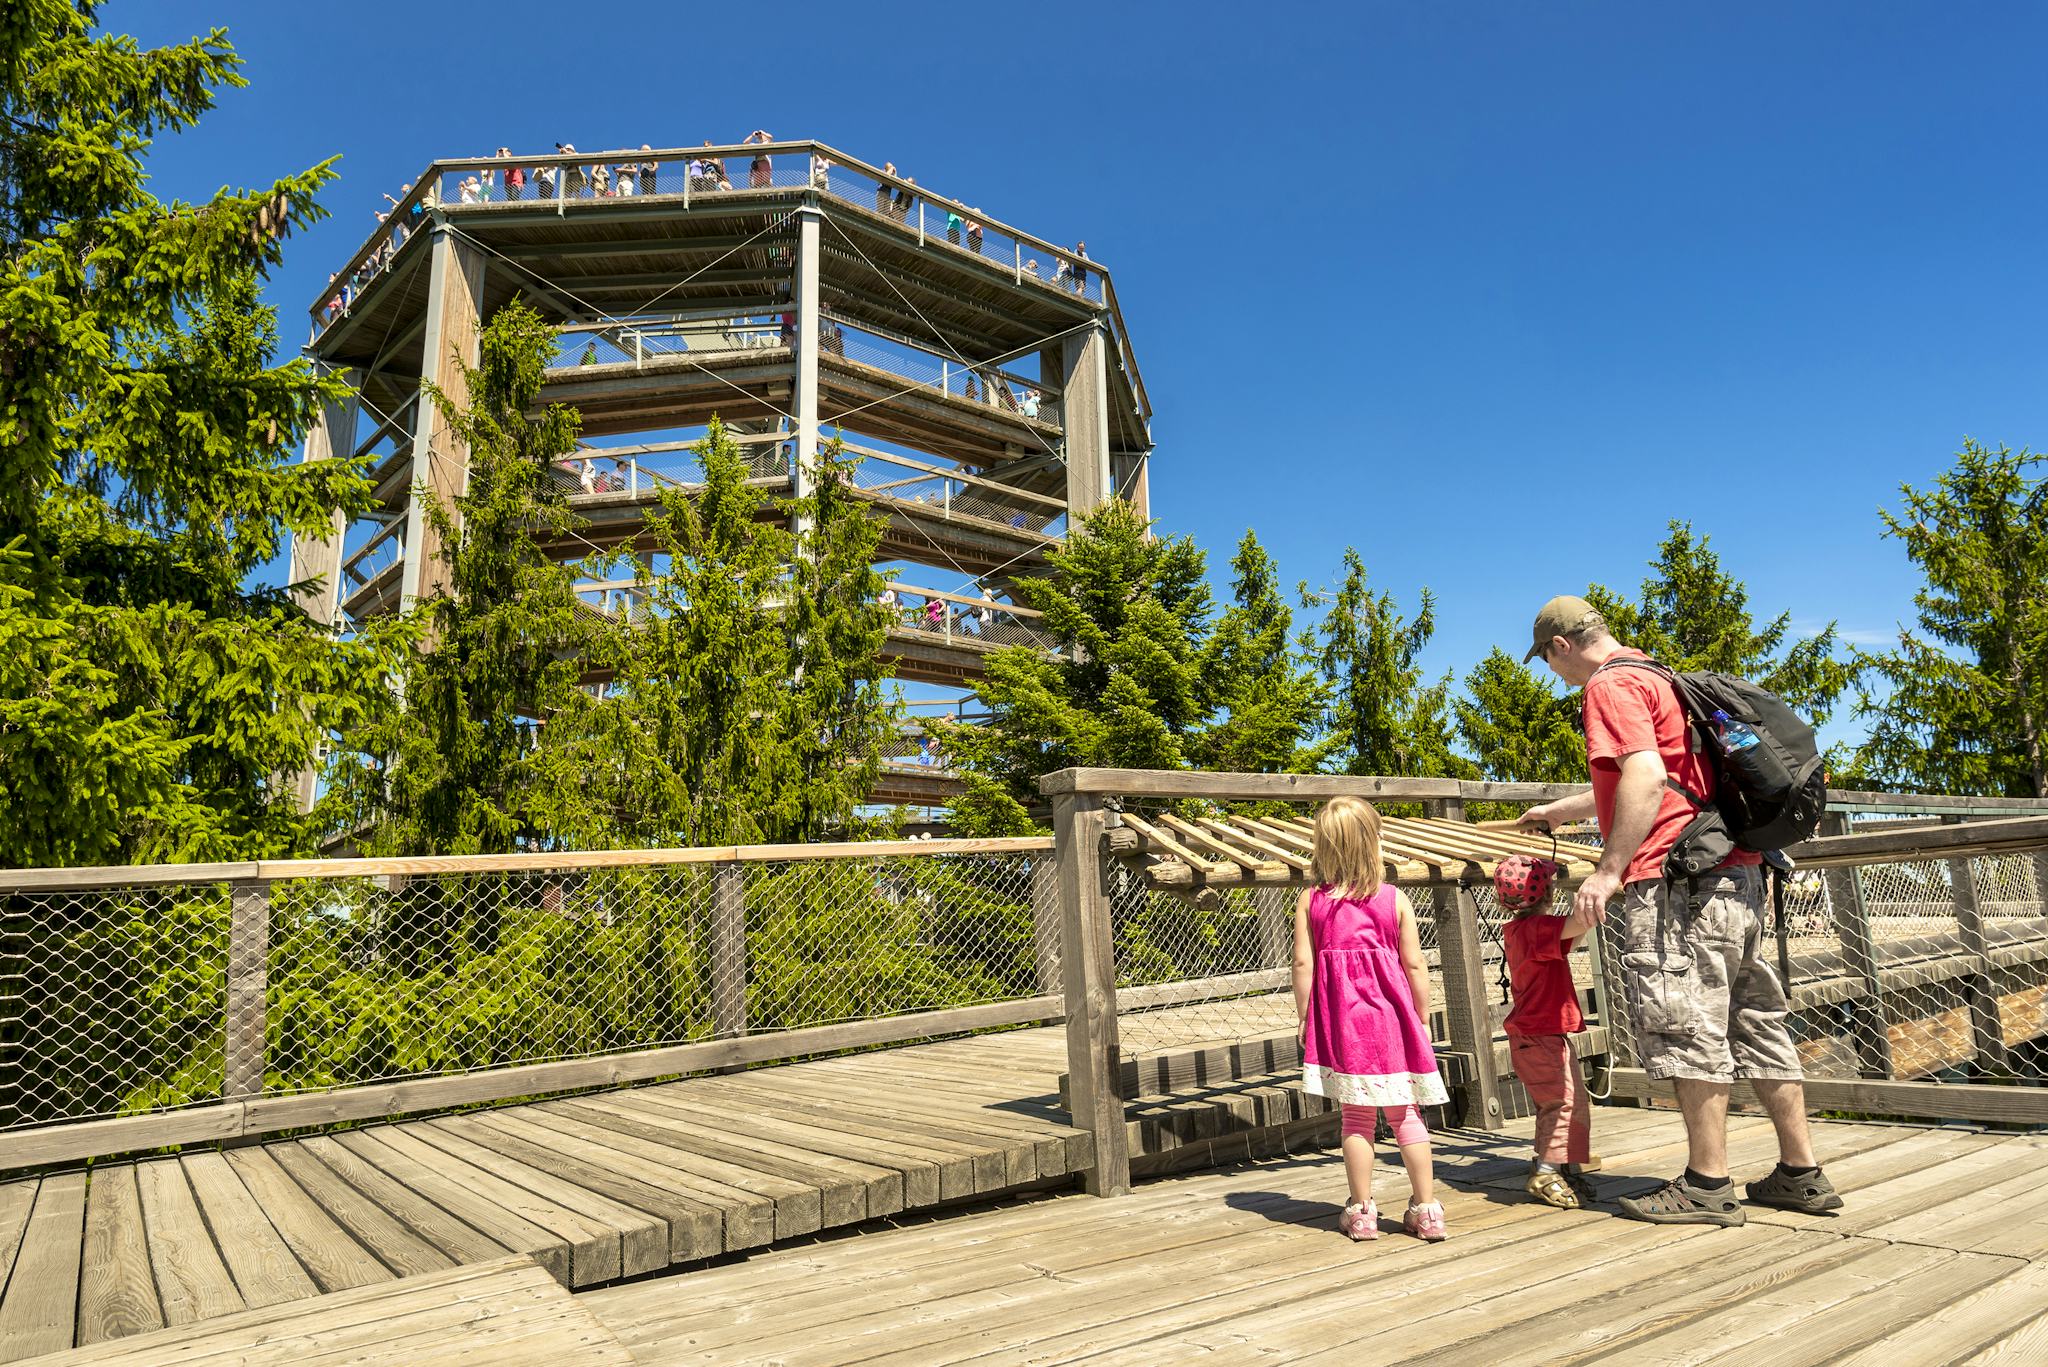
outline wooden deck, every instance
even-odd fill
[[[1162,1363],[1511,1364],[1862,1364],[1868,1367],[2048,1359],[2048,1140],[1904,1126],[1819,1122],[1816,1143],[1848,1207],[1826,1219],[1755,1209],[1744,1229],[1651,1226],[1618,1219],[1610,1209],[1563,1213],[1524,1197],[1527,1121],[1506,1136],[1440,1135],[1439,1174],[1453,1237],[1434,1247],[1398,1234],[1353,1246],[1332,1229],[1344,1182],[1334,1154],[1309,1154],[1150,1183],[1120,1201],[1062,1195],[759,1256],[744,1263],[598,1290],[580,1298],[643,1364],[892,1365],[978,1362],[1155,1366]],[[1644,1189],[1683,1165],[1682,1131],[1673,1112],[1604,1109],[1595,1114],[1603,1199]],[[1740,1118],[1731,1125],[1731,1154],[1739,1173],[1761,1174],[1773,1157],[1767,1124]],[[1376,1178],[1381,1208],[1401,1209],[1406,1180],[1389,1160]]]
[[[216,1151],[201,1150],[0,1185],[0,1362],[101,1342],[396,1281],[525,1254],[565,1286],[582,1287],[751,1249],[873,1219],[1066,1179],[1093,1164],[1093,1141],[1058,1109],[1055,1080],[1065,1061],[1061,1031],[1029,1030],[973,1038]]]
[[[1520,1194],[1528,1122],[1499,1135],[1446,1131],[1438,1151],[1454,1239],[1434,1248],[1397,1236],[1357,1249],[1330,1230],[1343,1179],[1334,1155],[1313,1152],[1151,1182],[1117,1202],[1067,1194],[1094,1147],[1057,1106],[1056,1079],[1067,1063],[1060,1029],[1029,1029],[240,1148],[126,1162],[0,1186],[0,1361],[57,1353],[61,1362],[423,1360],[524,1361],[501,1341],[558,1361],[601,1361],[606,1338],[537,1285],[529,1261],[618,1337],[638,1362],[759,1363],[1253,1360],[1508,1361],[1736,1362],[1953,1361],[2000,1343],[2015,1363],[2048,1356],[2048,1136],[2001,1137],[1948,1128],[1824,1123],[1817,1142],[1850,1208],[1830,1221],[1758,1211],[1744,1231],[1665,1229],[1539,1207]],[[1136,1100],[1128,1123],[1137,1170],[1160,1172],[1330,1140],[1334,1122],[1284,1074]],[[1595,1116],[1605,1198],[1646,1187],[1684,1161],[1680,1130],[1671,1113],[1609,1107]],[[1772,1156],[1768,1127],[1746,1117],[1731,1132],[1738,1172],[1760,1173]],[[1243,1022],[1233,1002],[1175,1008],[1181,1029]],[[1381,1205],[1399,1209],[1405,1179],[1385,1167]]]
[[[633,1357],[572,1295],[529,1258],[514,1257],[229,1315],[183,1328],[165,1329],[61,1353],[41,1361],[70,1367],[230,1367],[448,1367],[485,1362],[500,1367],[632,1367]]]

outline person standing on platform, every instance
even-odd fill
[[[750,189],[770,188],[772,184],[772,159],[764,153],[756,153],[750,164]],[[772,143],[773,137],[766,130],[756,129],[743,140],[743,145],[756,145]]]
[[[1448,1102],[1428,1033],[1429,983],[1413,909],[1403,891],[1382,881],[1381,817],[1370,802],[1342,796],[1325,804],[1315,816],[1310,886],[1298,897],[1291,983],[1300,1021],[1305,1091],[1338,1102],[1342,1111],[1341,1147],[1351,1200],[1339,1214],[1338,1228],[1354,1241],[1378,1238],[1378,1211],[1372,1195],[1374,1133],[1379,1112],[1386,1113],[1408,1177],[1411,1197],[1402,1223],[1408,1232],[1433,1243],[1447,1237],[1444,1210],[1433,1194],[1433,1150],[1419,1107]]]
[[[1591,926],[1590,919],[1550,915],[1552,885],[1559,866],[1552,861],[1517,854],[1499,862],[1494,879],[1497,906],[1510,918],[1501,930],[1514,1007],[1504,1023],[1514,1072],[1537,1110],[1534,1128],[1534,1155],[1525,1190],[1546,1204],[1568,1210],[1592,1205],[1596,1193],[1584,1173],[1596,1167],[1590,1151],[1590,1099],[1569,1037],[1585,1028],[1568,956]]]
[[[1763,886],[1757,854],[1735,849],[1721,831],[1722,862],[1696,877],[1669,877],[1666,861],[1694,824],[1696,794],[1702,811],[1713,802],[1717,776],[1708,756],[1695,749],[1684,708],[1670,679],[1654,668],[1631,665],[1648,657],[1617,642],[1599,613],[1584,599],[1567,595],[1550,599],[1537,614],[1524,664],[1540,656],[1566,685],[1581,689],[1591,791],[1528,809],[1518,820],[1525,829],[1548,829],[1596,817],[1603,840],[1601,859],[1574,896],[1574,914],[1592,925],[1604,922],[1609,898],[1621,896],[1625,949],[1620,961],[1642,1066],[1650,1079],[1673,1079],[1687,1135],[1686,1171],[1649,1194],[1617,1202],[1625,1216],[1650,1222],[1742,1225],[1746,1218],[1729,1176],[1725,1129],[1730,1087],[1735,1079],[1749,1080],[1775,1128],[1780,1158],[1772,1174],[1744,1189],[1751,1202],[1812,1214],[1837,1210],[1843,1203],[1814,1158],[1805,1112],[1802,1065],[1788,1026],[1788,999],[1775,971],[1761,954]]]
[[[639,194],[650,195],[658,192],[657,186],[659,163],[650,156],[638,164],[639,181]],[[649,144],[643,143],[640,150],[644,153],[650,153],[652,149]]]

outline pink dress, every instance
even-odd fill
[[[1346,1104],[1388,1107],[1443,1104],[1448,1100],[1425,1023],[1418,1014],[1400,955],[1399,917],[1392,885],[1383,885],[1367,900],[1339,899],[1322,886],[1312,890],[1308,916],[1315,956],[1305,1028],[1304,1085],[1307,1091]]]

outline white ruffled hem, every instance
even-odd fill
[[[1319,1065],[1304,1066],[1304,1089],[1309,1093],[1327,1097],[1341,1104],[1378,1106],[1439,1105],[1448,1103],[1448,1095],[1439,1073],[1433,1069],[1426,1073],[1397,1073],[1382,1075],[1357,1075],[1344,1073]]]

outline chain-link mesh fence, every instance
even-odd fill
[[[153,1110],[216,1099],[222,1093],[231,895],[227,884],[207,882],[178,886],[0,894],[0,1130],[55,1120]]]
[[[272,1095],[582,1057],[1033,997],[1058,990],[1058,910],[1047,841],[988,851],[542,869],[525,872],[317,878],[20,894],[6,898],[0,929],[0,1129],[178,1108],[238,1094],[236,1050],[248,1051],[246,1091]],[[229,984],[236,897],[256,899],[243,926],[267,936],[260,985],[238,1008]]]
[[[2048,1017],[2048,915],[2042,854],[1874,862],[1860,867],[1794,871],[1784,882],[1782,946],[1773,890],[1767,878],[1758,881],[1762,931],[1755,953],[1777,974],[1789,976],[1792,1032],[1807,1077],[1831,1079],[2048,1081],[2042,1042]],[[1641,1004],[1621,957],[1626,949],[1622,916],[1612,915],[1602,937],[1614,989],[1632,1003],[1612,1021],[1619,1055],[1640,1058]]]
[[[1120,1046],[1127,1057],[1167,1053],[1293,1031],[1296,1023],[1291,974],[1298,886],[1220,886],[1182,891],[1153,887],[1137,872],[1121,863],[1111,869],[1111,909],[1117,978]],[[1454,914],[1455,888],[1408,887],[1431,984],[1432,1007],[1444,1007],[1444,981],[1436,924],[1439,914]],[[1479,946],[1490,1002],[1505,1003],[1501,921],[1490,884],[1471,887],[1478,913]],[[1166,811],[1197,820],[1218,814],[1205,804],[1125,801],[1124,809],[1150,822]],[[1306,823],[1314,811],[1307,803],[1288,810],[1269,803],[1264,810],[1285,813],[1280,819]],[[1593,985],[1591,968],[1574,965],[1584,987]]]

